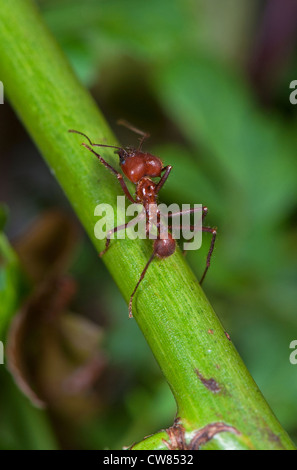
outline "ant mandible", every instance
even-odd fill
[[[119,182],[126,197],[133,203],[143,205],[146,218],[146,236],[150,230],[150,205],[156,205],[158,194],[166,181],[172,169],[172,165],[163,166],[161,159],[149,153],[142,151],[142,146],[144,142],[151,135],[136,128],[124,120],[121,120],[117,122],[141,136],[138,148],[125,147],[125,148],[109,145],[93,143],[87,135],[75,130],[69,130],[69,132],[81,135],[87,139],[90,145],[83,143],[81,144],[95,155],[99,159],[101,163],[115,175]],[[163,259],[169,257],[175,252],[176,246],[176,241],[168,231],[166,238],[161,238],[160,231],[160,214],[158,209],[157,214],[157,237],[154,241],[152,254],[144,268],[136,285],[131,295],[129,303],[129,318],[133,317],[132,310],[133,299],[139,285],[143,279],[149,266],[155,257]],[[130,193],[122,174],[120,173],[108,163],[91,147],[105,147],[114,148],[119,156],[119,163],[122,170],[125,175],[136,187],[135,198]],[[199,284],[202,284],[210,265],[210,262],[214,247],[216,236],[216,229],[202,226],[201,231],[212,233],[212,238],[206,262],[206,266]],[[111,236],[115,233],[128,227],[129,222],[109,231],[107,235],[105,249],[99,254],[101,257],[105,254],[109,247]],[[181,211],[170,216],[196,212],[197,207],[186,211]],[[202,207],[202,221],[208,212],[208,207]],[[150,178],[160,178],[157,184]],[[167,227],[172,230],[172,224]],[[196,229],[191,224],[191,230]]]

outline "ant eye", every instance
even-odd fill
[[[126,156],[124,151],[123,150],[119,150],[116,152],[115,153],[119,155],[120,163],[122,166],[125,162],[125,156]]]

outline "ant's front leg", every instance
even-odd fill
[[[82,143],[82,145],[95,155],[103,165],[115,175],[121,185],[122,189],[126,196],[132,203],[136,203],[136,202],[133,197],[129,191],[125,182],[122,175],[113,167],[108,163],[96,152],[88,145],[84,143]],[[82,133],[82,132],[71,129],[67,132],[73,133],[77,133],[75,134],[81,135],[86,138],[91,146],[98,146],[115,148],[119,148],[119,147],[97,144],[93,143],[87,135]]]
[[[132,203],[136,203],[136,202],[133,197],[129,191],[122,175],[114,168],[109,164],[97,153],[90,147],[86,144],[83,143],[82,145],[94,154],[106,168],[108,168],[117,178],[126,196]]]
[[[170,164],[162,169],[162,172],[165,171],[164,175],[161,178],[156,187],[156,194],[158,194],[158,193],[165,183],[172,169],[172,167]]]

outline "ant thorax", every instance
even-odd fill
[[[157,199],[156,194],[156,183],[154,183],[151,179],[147,177],[143,177],[137,184],[136,193],[136,202],[141,203],[145,206],[149,204],[155,204]]]

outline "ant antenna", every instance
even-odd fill
[[[109,145],[101,144],[92,143],[92,142],[89,137],[85,134],[79,131],[70,129],[68,132],[73,133],[75,133],[81,135],[86,138],[91,146],[95,146],[104,147],[114,148],[119,150],[123,149],[121,147]]]
[[[121,119],[117,121],[118,126],[119,125],[121,125],[127,128],[133,132],[141,136],[139,146],[137,150],[140,151],[142,147],[143,143],[146,139],[150,137],[150,134],[139,129],[131,125],[128,121]]]

